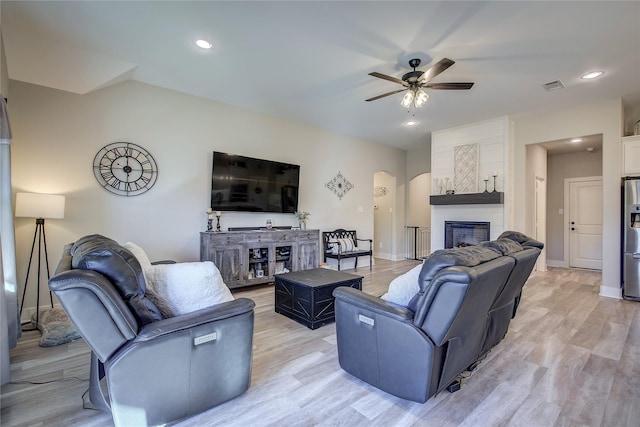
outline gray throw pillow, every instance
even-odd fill
[[[507,238],[500,238],[494,241],[489,241],[481,242],[480,245],[486,247],[493,249],[500,252],[504,255],[508,255],[512,253],[518,252],[523,250],[522,245],[515,241]]]

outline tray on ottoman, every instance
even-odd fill
[[[313,269],[275,275],[275,311],[297,321],[311,329],[315,329],[335,320],[335,308],[332,293],[334,289],[340,286],[346,286],[362,290],[362,276],[341,272],[325,268]]]

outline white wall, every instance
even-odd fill
[[[623,111],[621,99],[616,98],[567,109],[524,115],[513,119],[515,127],[514,162],[514,186],[515,229],[531,234],[533,225],[528,218],[526,210],[529,205],[532,195],[526,193],[526,146],[530,144],[573,137],[579,135],[603,134],[602,162],[603,166],[603,262],[601,295],[621,298],[620,281],[620,142],[623,126]]]
[[[373,236],[373,179],[375,171],[384,170],[394,174],[400,191],[404,191],[406,153],[401,150],[328,132],[320,129],[242,110],[196,97],[136,82],[126,82],[84,95],[78,95],[11,80],[11,97],[10,110],[14,140],[12,164],[14,192],[37,192],[66,195],[66,218],[59,220],[47,219],[46,228],[50,261],[54,270],[64,244],[90,233],[101,233],[120,242],[134,241],[144,248],[152,259],[199,260],[199,232],[206,229],[206,210],[209,204],[212,154],[214,150],[297,164],[301,165],[299,208],[312,213],[307,227],[328,230],[337,228],[356,229],[360,236]],[[137,197],[122,197],[107,192],[98,185],[93,175],[92,164],[95,155],[103,146],[116,141],[127,141],[141,145],[153,155],[159,167],[158,181],[150,191]],[[292,214],[224,213],[221,221],[223,229],[232,226],[263,226],[268,217],[277,225],[298,225]],[[19,284],[24,280],[35,220],[28,218],[16,218],[16,231]],[[339,171],[355,186],[341,200],[325,186]],[[400,220],[393,226],[402,231],[405,197],[399,197],[394,208]],[[35,295],[28,295],[25,303],[25,307],[35,304]]]
[[[436,132],[432,136],[432,159],[431,170],[433,179],[441,179],[447,177],[452,180],[454,176],[454,146],[478,143],[479,148],[478,185],[478,192],[484,191],[484,177],[489,176],[489,191],[493,191],[493,182],[492,173],[497,171],[496,187],[498,191],[505,193],[505,205],[437,205],[431,206],[431,251],[444,248],[444,221],[482,221],[490,222],[490,238],[494,239],[506,229],[509,223],[508,202],[510,181],[508,164],[510,141],[510,125],[507,117],[502,117]]]

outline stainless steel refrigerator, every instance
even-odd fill
[[[627,299],[640,301],[640,177],[625,177],[623,181],[622,209],[623,213],[622,235],[623,245],[623,258],[622,275],[623,297]]]

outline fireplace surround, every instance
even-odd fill
[[[445,221],[445,230],[444,249],[449,248],[473,245],[483,241],[489,240],[490,232],[490,222],[466,221]]]

